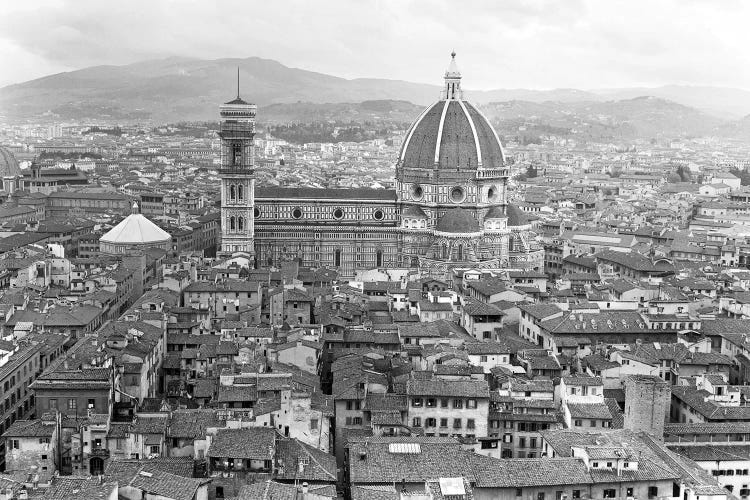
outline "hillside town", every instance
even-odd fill
[[[730,500],[750,497],[750,201],[748,144],[713,138],[658,137],[648,140],[600,142],[543,134],[530,142],[495,132],[489,120],[463,98],[453,52],[440,100],[415,121],[363,142],[294,143],[255,129],[256,107],[239,97],[220,106],[219,124],[147,127],[104,124],[7,125],[0,132],[0,385],[0,500],[32,499],[297,500],[519,499],[529,500]],[[469,153],[457,154],[452,133],[469,139]]]

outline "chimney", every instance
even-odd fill
[[[309,491],[309,486],[307,482],[303,482],[302,485],[302,492],[304,496],[303,498],[305,498],[307,495]]]

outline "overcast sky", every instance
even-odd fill
[[[203,58],[243,57],[256,56],[274,59],[286,65],[349,78],[377,77],[439,84],[451,50],[456,49],[466,88],[584,88],[651,86],[667,84],[718,85],[750,89],[750,2],[741,0],[501,0],[226,0],[218,1],[194,0],[0,0],[0,86],[93,65],[123,64],[175,55]]]

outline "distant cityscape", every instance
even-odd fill
[[[435,102],[404,120],[385,100],[367,104],[372,114],[354,119],[268,121],[238,77],[237,95],[216,103],[216,120],[158,124],[139,120],[57,121],[57,117],[0,123],[0,500],[30,499],[449,500],[493,499],[540,500],[731,500],[750,497],[750,142],[712,123],[705,135],[663,102],[640,97],[626,103],[644,116],[580,105],[519,116],[513,102],[474,104],[452,52]]]

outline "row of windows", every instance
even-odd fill
[[[254,211],[254,218],[269,218],[280,219],[291,218],[297,220],[304,218],[317,220],[325,216],[331,216],[338,221],[348,215],[352,219],[361,220],[361,215],[359,208],[345,207],[336,207],[331,209],[327,209],[323,212],[315,210],[315,211],[308,210],[307,218],[302,208],[298,207],[291,208],[287,207],[283,207],[279,210],[263,209],[256,207]],[[382,221],[385,217],[385,212],[381,209],[375,209],[370,214],[373,219],[377,221]]]
[[[78,405],[77,404],[78,402],[76,398],[67,398],[67,410],[77,410]],[[51,398],[47,400],[48,402],[48,409],[57,409],[61,407],[58,404],[58,399],[54,398]],[[87,409],[95,409],[95,399],[87,399]],[[62,400],[64,404],[66,400]]]
[[[337,206],[333,211],[327,210],[323,213],[319,210],[312,210],[308,209],[308,213],[306,218],[319,219],[322,215],[330,213],[335,219],[339,219],[343,218],[345,214],[355,215],[358,219],[360,214],[360,209],[348,208],[343,209]],[[281,218],[291,217],[293,219],[302,219],[305,215],[305,211],[300,207],[282,207],[273,212],[273,218]],[[370,213],[373,219],[379,221],[385,219],[385,212],[381,209],[376,209]],[[271,210],[263,210],[256,208],[254,212],[256,218],[262,216],[271,218],[271,214],[265,213]]]
[[[574,426],[578,427],[582,427],[583,425],[583,420],[577,419],[578,420],[574,420]],[[607,421],[601,421],[601,427],[609,428],[611,426],[611,422]],[[589,423],[590,428],[591,427],[596,427],[597,425],[597,420],[592,419]]]
[[[412,398],[412,407],[420,407],[424,406],[430,408],[437,407],[438,402],[438,398]],[[464,407],[464,400],[466,408],[471,409],[477,409],[477,399],[453,399],[452,407],[455,409],[460,409]],[[440,408],[449,408],[449,398],[440,398]]]
[[[535,432],[549,429],[549,423],[525,422],[517,422],[516,424],[517,431],[522,432]],[[493,419],[488,422],[491,429],[497,429],[501,428],[508,429],[514,429],[514,421],[502,421]]]
[[[424,428],[437,427],[438,420],[435,418],[429,417],[424,419]],[[452,422],[452,429],[461,429],[463,422],[461,418],[454,418]],[[412,427],[422,427],[422,417],[414,417],[412,420]],[[466,419],[466,429],[475,429],[475,419]],[[449,418],[440,418],[440,428],[447,428],[449,423]]]
[[[611,499],[618,497],[617,489],[611,488],[602,489],[602,498]],[[651,499],[658,497],[658,487],[654,486],[648,486],[648,498]],[[572,490],[572,499],[581,499],[581,490]],[[633,487],[627,487],[624,495],[628,497],[633,497],[634,493]],[[536,500],[546,500],[546,492],[537,492]],[[524,497],[523,488],[516,488],[515,495],[517,497]],[[555,496],[555,500],[561,500],[564,493],[563,491],[556,491]],[[592,491],[592,498],[594,495]]]
[[[372,232],[362,233],[355,233],[350,231],[334,232],[317,232],[313,233],[307,232],[303,233],[299,232],[290,232],[285,230],[271,231],[262,227],[258,227],[256,231],[256,237],[260,239],[294,239],[296,240],[304,238],[318,240],[337,241],[345,239],[364,240],[376,240],[383,241],[391,235],[396,233],[385,232],[378,230]],[[395,243],[395,239],[391,240]]]
[[[711,472],[713,476],[732,476],[749,475],[749,469],[722,469],[720,470],[712,470]]]
[[[3,387],[4,392],[8,392],[9,388],[15,386],[16,380],[21,381],[21,377],[26,375],[28,373],[32,373],[32,370],[37,368],[38,361],[36,357],[26,362],[22,367],[17,370],[15,374],[10,376],[10,378],[4,382]]]
[[[230,216],[229,219],[229,231],[243,231],[245,228],[245,218],[241,216],[240,217]]]

